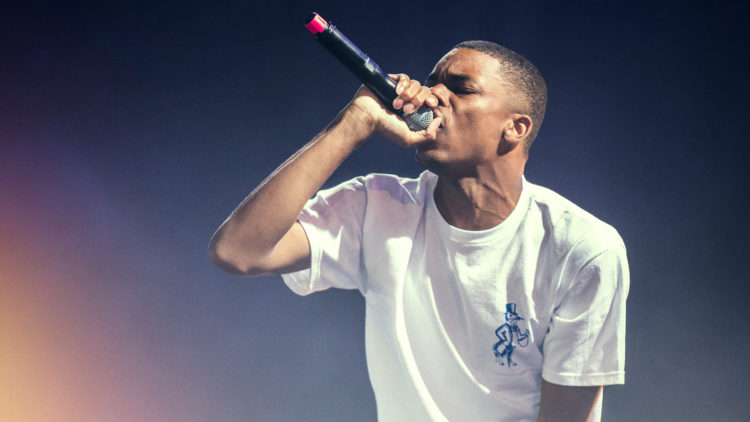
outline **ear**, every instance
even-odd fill
[[[507,142],[516,145],[524,141],[529,136],[533,123],[530,117],[524,114],[512,114],[503,133],[503,139]]]

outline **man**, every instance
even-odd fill
[[[435,118],[425,131],[411,132],[403,121],[380,105],[364,87],[323,132],[288,160],[247,197],[217,231],[211,243],[212,261],[229,272],[245,275],[281,274],[289,288],[302,295],[332,287],[360,290],[366,300],[366,344],[368,365],[380,421],[599,421],[602,385],[624,383],[624,317],[629,280],[624,245],[616,231],[555,193],[527,182],[523,175],[530,146],[543,119],[547,89],[537,69],[520,55],[494,43],[474,41],[459,44],[438,62],[424,86],[404,75],[399,75],[393,107],[409,113],[426,104],[434,109]],[[342,161],[359,145],[377,132],[404,147],[416,147],[418,161],[428,169],[417,180],[377,174],[355,179],[313,196]]]

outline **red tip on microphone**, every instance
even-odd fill
[[[323,31],[328,25],[326,21],[317,13],[313,13],[306,21],[305,26],[312,34],[317,34]]]

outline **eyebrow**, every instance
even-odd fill
[[[454,83],[459,82],[476,82],[474,79],[467,75],[463,74],[452,73],[448,73],[446,77],[446,81],[447,80]],[[432,81],[437,82],[437,73],[431,73],[425,81]]]

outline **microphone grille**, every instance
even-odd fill
[[[411,114],[403,115],[402,117],[407,124],[409,128],[413,131],[425,130],[433,120],[433,112],[431,108],[425,105],[424,105],[419,109]]]

